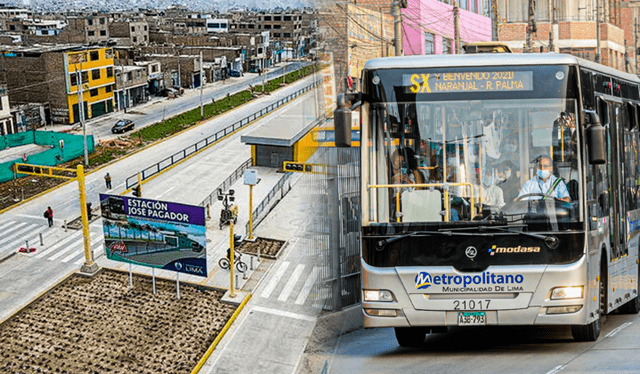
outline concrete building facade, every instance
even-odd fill
[[[74,52],[68,52],[64,54],[64,69],[67,87],[66,94],[69,111],[68,123],[77,123],[80,119],[81,110],[85,119],[94,118],[114,110],[114,96],[113,92],[115,88],[114,55],[112,48],[97,48]],[[80,101],[84,102],[82,109],[78,105]]]
[[[134,46],[147,44],[149,41],[149,24],[145,21],[139,20],[135,21],[121,20],[109,23],[109,32],[111,37],[117,39],[119,45],[130,45]]]
[[[14,133],[17,131],[14,124],[10,109],[9,104],[8,92],[6,86],[0,86],[0,135],[4,135]]]
[[[638,8],[629,5],[633,2],[618,0],[601,0],[596,4],[596,0],[581,0],[563,1],[535,1],[534,16],[534,23],[530,37],[532,41],[530,47],[532,51],[550,51],[572,54],[593,61],[597,61],[611,67],[632,73],[638,72],[636,53],[639,45],[637,31]],[[519,52],[527,50],[527,29],[529,21],[529,0],[497,0],[498,40],[507,43],[512,50]],[[596,5],[598,5],[599,23],[596,17]],[[599,44],[597,38],[598,24],[600,33]]]
[[[403,19],[403,49],[405,55],[446,54],[455,54],[455,42],[454,9],[453,1],[423,0],[408,0],[408,8],[402,9]],[[459,31],[461,44],[477,41],[492,41],[491,20],[483,6],[486,2],[479,0],[469,0],[467,1],[458,1],[458,17]]]

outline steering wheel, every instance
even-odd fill
[[[563,200],[561,200],[558,198],[541,193],[530,193],[528,194],[522,195],[517,197],[515,200],[516,202],[523,201],[525,198],[530,197],[536,196],[539,197],[545,197],[554,199],[554,201],[561,202],[566,202]]]

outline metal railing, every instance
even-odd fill
[[[253,231],[257,227],[275,205],[290,191],[292,186],[291,181],[293,173],[285,173],[284,177],[279,180],[277,184],[273,187],[267,195],[253,212],[252,214],[253,220]],[[249,231],[249,223],[247,223],[245,229],[247,234]]]
[[[205,207],[208,205],[212,205],[215,201],[218,201],[217,197],[219,193],[218,192],[219,190],[226,191],[243,175],[244,171],[252,166],[252,160],[253,159],[249,158],[239,167],[208,196],[198,205]]]
[[[251,122],[278,108],[288,102],[297,98],[321,84],[321,80],[317,80],[311,84],[277,101],[262,109],[203,139],[146,168],[141,171],[142,175],[141,181],[148,179],[162,171],[183,160],[189,156],[215,143],[241,128],[247,125]],[[138,172],[126,178],[126,190],[136,185],[138,181]]]

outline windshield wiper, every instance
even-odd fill
[[[447,232],[443,230],[446,230],[450,232],[453,230],[474,230],[476,229],[481,232],[485,232],[489,229],[494,229],[503,232],[512,233],[532,237],[538,239],[544,240],[547,245],[552,249],[557,247],[559,243],[558,237],[553,236],[549,236],[527,232],[514,230],[511,228],[518,227],[525,227],[527,226],[522,224],[520,225],[496,226],[485,226],[483,225],[474,227],[470,227],[447,229],[441,229],[438,231]],[[469,233],[469,235],[475,235],[486,236],[491,234],[487,234],[477,233],[475,234]]]
[[[417,231],[405,233],[400,235],[389,238],[385,238],[380,240],[376,242],[376,246],[380,248],[384,247],[386,245],[405,238],[414,236],[427,235],[457,236],[490,236],[491,234],[466,233],[456,232],[449,230],[439,230],[437,231]]]

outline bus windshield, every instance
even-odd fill
[[[576,128],[577,104],[575,99],[561,98],[501,99],[446,101],[380,102],[369,103],[367,110],[371,122],[369,158],[369,200],[372,221],[380,223],[419,222],[439,222],[446,226],[466,221],[486,225],[488,221],[506,225],[523,226],[535,231],[576,229],[580,221],[579,164],[580,158]]]

